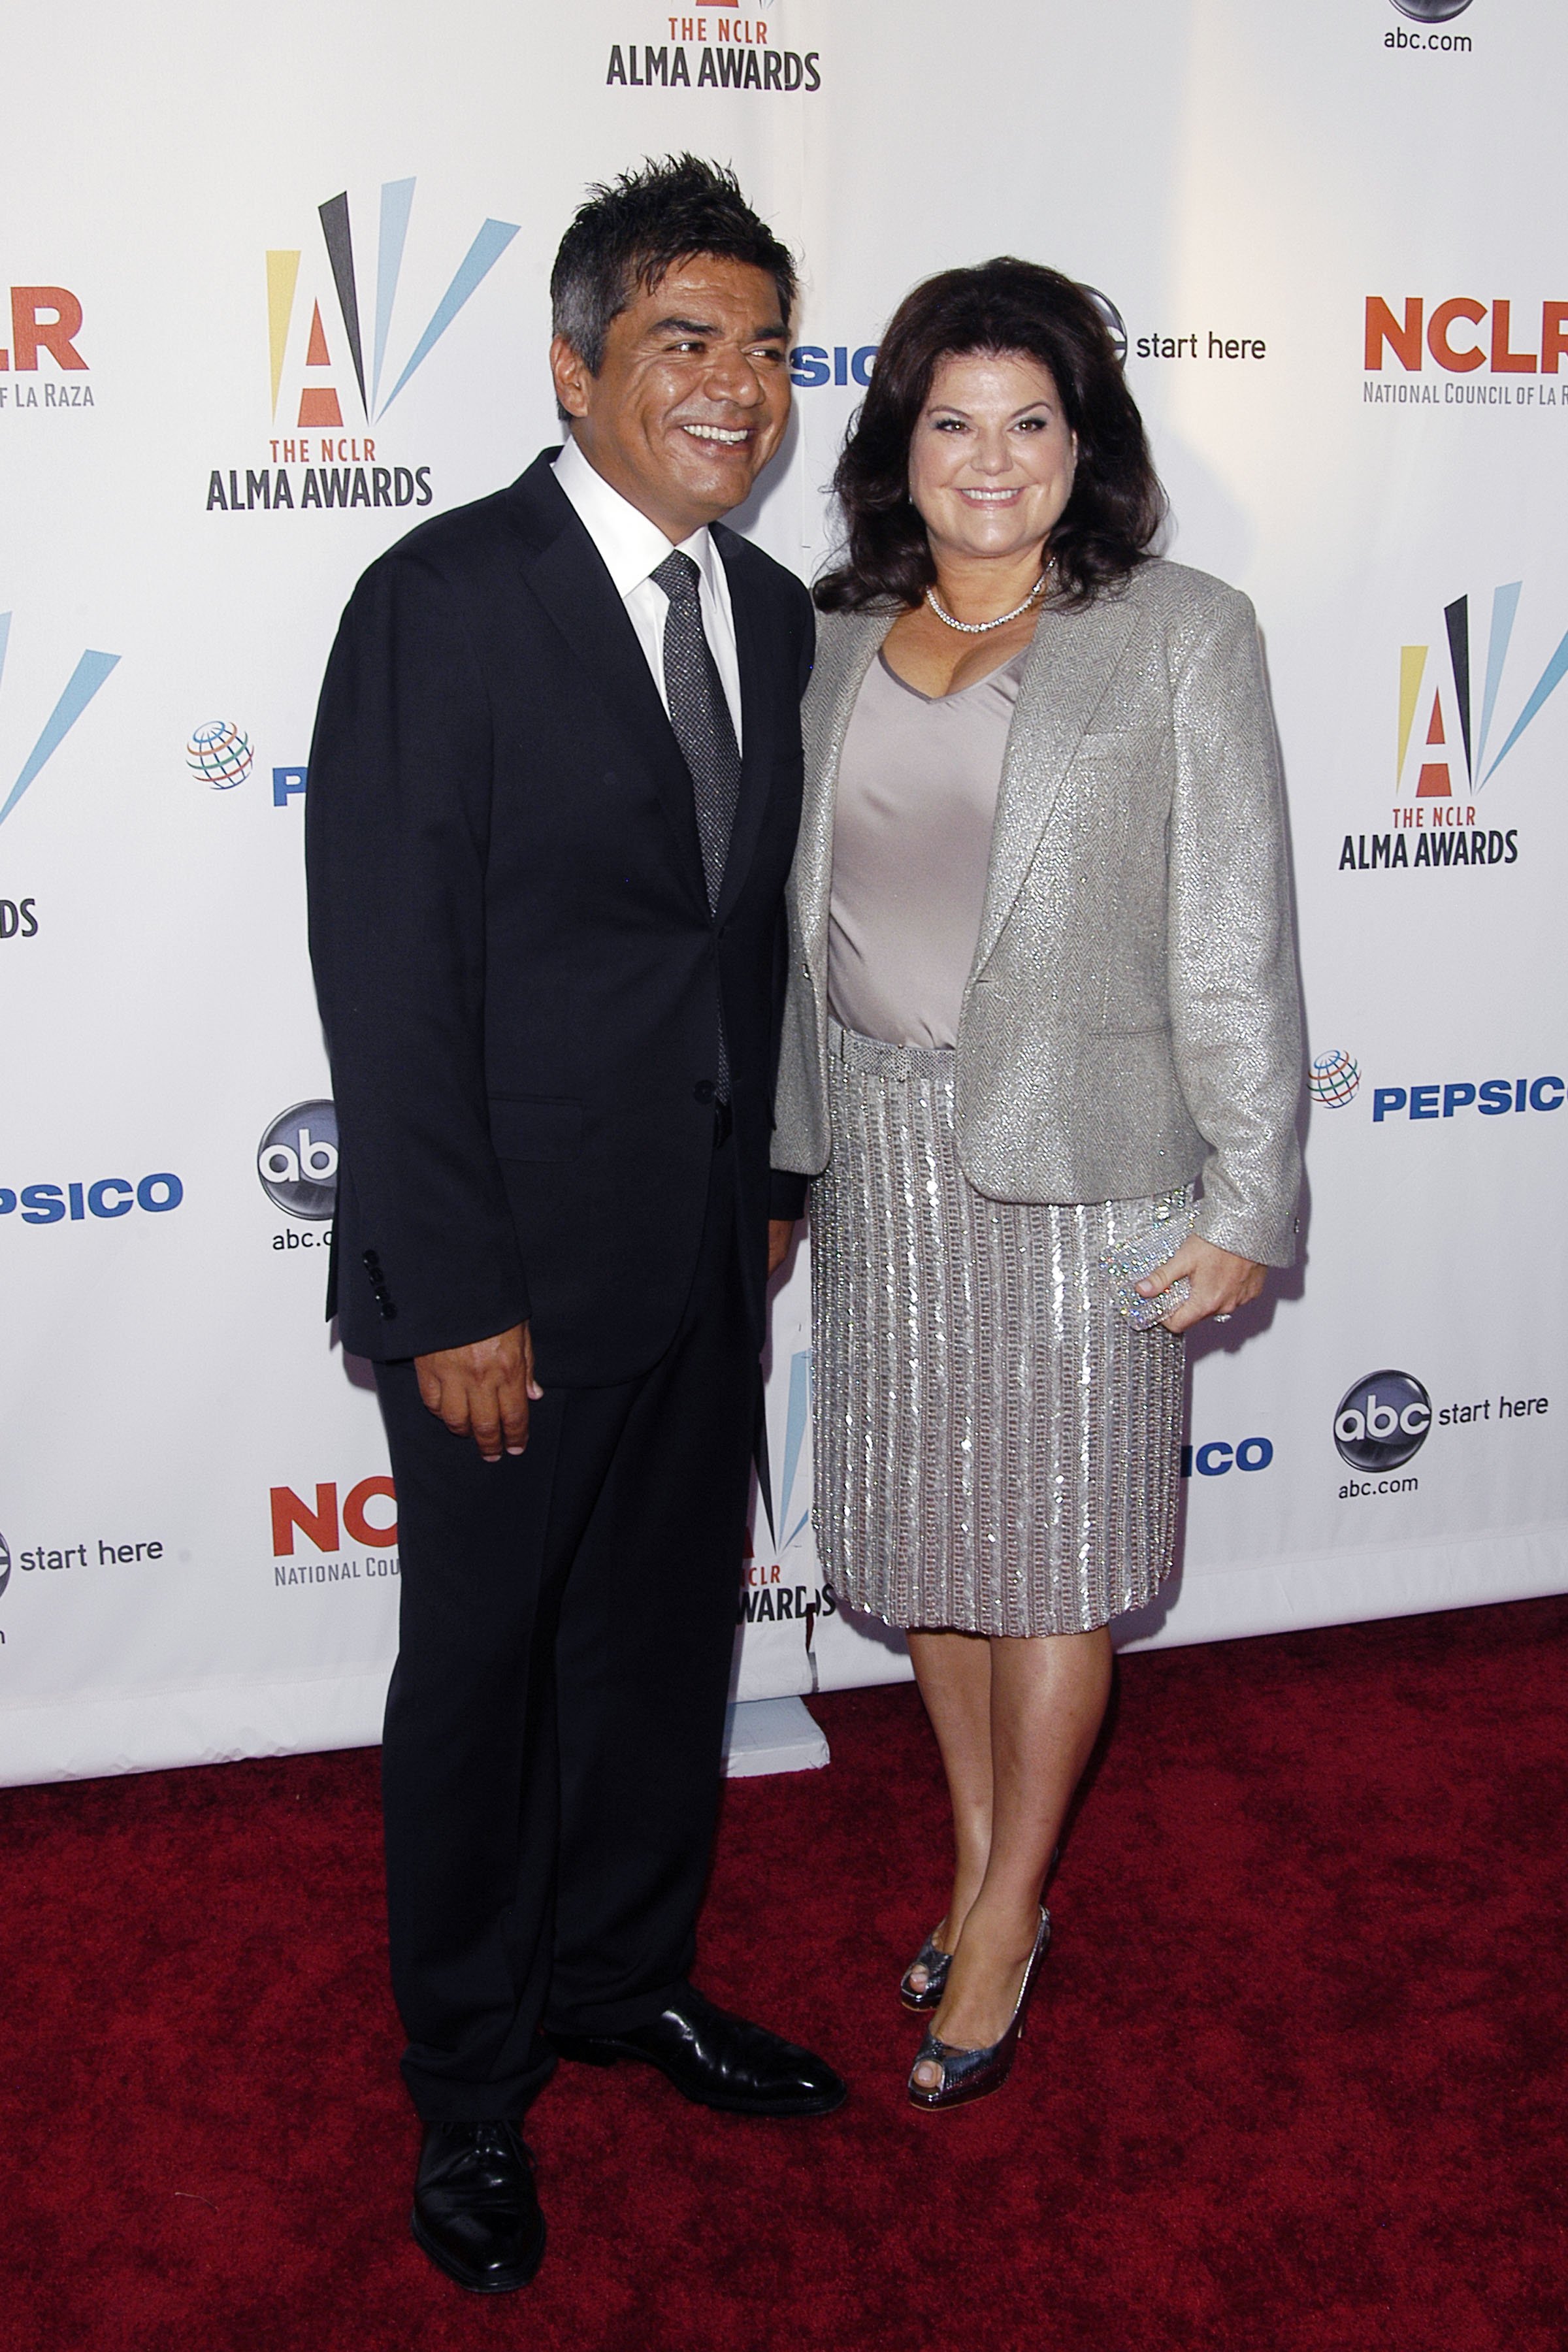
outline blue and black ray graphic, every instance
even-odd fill
[[[1445,608],[1444,613],[1466,761],[1467,776],[1473,775],[1471,754],[1471,701],[1468,595],[1462,595]]]

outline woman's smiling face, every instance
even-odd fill
[[[1078,441],[1067,424],[1055,380],[1044,363],[1024,353],[948,354],[937,363],[927,400],[916,423],[909,457],[909,489],[937,555],[1016,560],[1030,547],[1043,544],[1071,497]]]

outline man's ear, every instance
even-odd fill
[[[582,416],[587,415],[594,376],[582,357],[563,337],[556,335],[550,344],[550,363],[558,405],[569,416]]]

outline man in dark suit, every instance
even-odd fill
[[[572,436],[500,494],[426,523],[369,569],[348,606],[327,673],[311,756],[308,843],[311,945],[341,1127],[335,1301],[345,1347],[374,1358],[399,1500],[403,1614],[383,1750],[391,1948],[410,2092],[425,2123],[413,2230],[431,2259],[468,2287],[502,2291],[532,2276],[544,2236],[518,2121],[557,2061],[645,2060],[690,2099],[746,2115],[825,2115],[845,2090],[823,2060],[711,2005],[688,1981],[715,1814],[751,1454],[758,1427],[765,1280],[800,1201],[769,1190],[769,1137],[784,978],[782,900],[802,793],[798,702],[812,661],[812,613],[801,584],[716,520],[743,499],[787,422],[792,262],[726,174],[687,156],[593,192],[556,257],[552,370]]]

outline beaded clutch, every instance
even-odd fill
[[[1195,1207],[1179,1195],[1176,1202],[1162,1201],[1155,1203],[1154,1223],[1149,1230],[1113,1245],[1100,1255],[1100,1267],[1108,1281],[1111,1301],[1136,1330],[1147,1330],[1163,1321],[1169,1308],[1187,1298],[1191,1286],[1185,1277],[1176,1279],[1163,1295],[1147,1298],[1140,1296],[1135,1286],[1168,1261],[1190,1234],[1196,1216]]]

